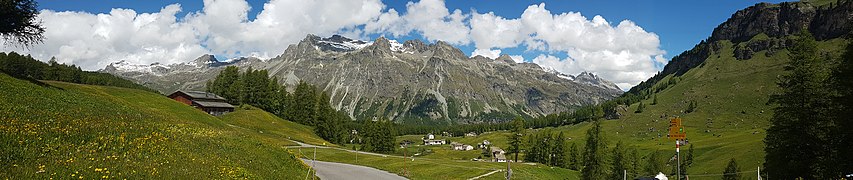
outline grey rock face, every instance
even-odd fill
[[[615,85],[590,73],[582,73],[576,77],[547,71],[535,64],[529,63],[516,63],[505,58],[498,60],[481,57],[469,58],[458,49],[444,42],[429,45],[415,39],[401,43],[383,38],[379,38],[370,43],[337,36],[325,38],[310,35],[301,42],[290,46],[279,56],[268,60],[246,59],[231,60],[229,65],[267,70],[283,84],[293,88],[300,79],[313,84],[330,95],[330,103],[335,109],[346,112],[353,118],[369,119],[376,117],[386,117],[401,123],[416,124],[436,124],[492,122],[509,120],[516,115],[535,117],[551,113],[574,110],[578,106],[602,102],[620,95],[622,91]],[[206,81],[212,79],[224,65],[202,66],[176,71],[178,66],[190,66],[186,63],[167,66],[170,70],[164,73],[134,72],[122,71],[110,66],[102,70],[128,78],[165,92],[177,89],[202,89]],[[341,48],[333,43],[345,44],[352,48]],[[211,59],[204,56],[198,59]]]

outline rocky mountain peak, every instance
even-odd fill
[[[429,50],[433,50],[433,56],[436,57],[442,58],[448,60],[467,59],[467,58],[463,52],[459,49],[453,46],[446,42],[442,41],[437,41],[436,43],[429,46]]]
[[[584,71],[577,75],[574,80],[575,82],[588,84],[598,86],[603,88],[612,89],[620,89],[617,85],[598,76],[590,72],[588,72]]]
[[[198,66],[209,66],[220,62],[212,55],[209,54],[205,54],[201,56],[190,62]]]
[[[422,52],[427,51],[429,47],[422,41],[420,40],[415,39],[413,40],[408,40],[404,42],[404,47],[417,52]]]
[[[506,54],[503,54],[501,55],[497,58],[494,60],[499,61],[500,61],[508,63],[515,63],[515,61],[510,56]]]

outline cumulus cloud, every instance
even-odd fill
[[[168,5],[156,13],[138,13],[133,10],[117,8],[106,14],[95,14],[84,12],[57,12],[49,10],[42,10],[38,17],[42,20],[46,29],[44,43],[28,49],[21,49],[14,47],[2,47],[1,51],[15,51],[32,54],[37,59],[46,60],[53,56],[57,57],[59,62],[76,64],[87,70],[98,70],[112,62],[123,60],[136,64],[147,64],[156,62],[169,64],[189,61],[203,54],[210,53],[231,57],[248,55],[266,58],[280,54],[289,44],[296,43],[308,34],[329,35],[345,31],[360,34],[355,28],[377,18],[385,7],[379,0],[346,1],[334,0],[301,1],[297,0],[273,0],[265,4],[262,10],[253,21],[248,19],[249,5],[245,0],[205,0],[203,10],[189,13],[186,17],[179,18],[175,15],[182,10],[179,4]]]
[[[130,9],[113,9],[110,13],[96,14],[84,12],[58,12],[44,9],[39,15],[46,28],[44,43],[27,49],[17,49],[13,47],[0,47],[2,51],[16,51],[30,54],[39,59],[46,60],[55,55],[60,62],[76,64],[88,70],[100,69],[112,62],[124,60],[137,64],[185,62],[207,53],[229,57],[252,56],[267,58],[277,56],[290,44],[296,43],[308,34],[324,36],[340,34],[363,39],[371,35],[402,37],[421,37],[430,41],[444,41],[457,45],[473,45],[475,49],[471,54],[497,59],[506,48],[528,49],[526,53],[543,53],[530,61],[566,74],[577,74],[583,71],[593,72],[626,88],[634,85],[658,72],[657,65],[666,63],[658,36],[643,29],[632,21],[624,20],[614,24],[599,16],[588,18],[577,12],[554,13],[545,8],[545,3],[528,6],[518,18],[504,18],[492,12],[479,13],[472,9],[468,14],[458,9],[448,9],[443,0],[423,0],[407,3],[404,11],[389,9],[379,0],[272,0],[259,7],[252,7],[244,0],[205,0],[201,10],[188,13],[184,18],[175,15],[182,10],[179,4],[169,5],[154,13],[138,13]],[[248,19],[251,8],[262,8],[255,19]],[[527,61],[521,56],[513,54],[512,59],[518,62]]]
[[[470,21],[471,27],[471,37],[477,49],[500,48],[504,48],[515,47],[529,37],[526,32],[525,32],[520,20],[516,19],[507,19],[495,15],[491,12],[484,14],[478,14],[475,12]]]
[[[410,33],[415,32],[430,41],[434,41],[439,40],[458,45],[465,45],[470,43],[469,33],[470,29],[465,22],[469,15],[463,14],[461,10],[456,9],[451,13],[445,5],[444,0],[422,0],[418,2],[409,2],[406,6],[406,14],[400,15],[396,10],[391,9],[379,16],[377,20],[369,23],[365,25],[365,31],[369,33],[389,33],[396,37],[409,35]]]
[[[479,55],[489,58],[494,59],[500,56],[501,54],[501,50],[499,49],[492,50],[490,49],[477,49],[472,52],[471,57],[473,57]]]
[[[197,57],[206,52],[197,39],[192,27],[177,22],[175,14],[181,11],[180,5],[175,4],[164,7],[158,13],[145,13],[139,14],[133,10],[127,9],[114,9],[107,14],[93,14],[82,12],[57,12],[49,10],[42,10],[38,16],[42,21],[46,30],[44,35],[46,39],[43,43],[35,46],[28,50],[5,47],[4,51],[15,51],[29,53],[38,59],[46,60],[53,56],[57,57],[59,62],[77,65],[89,70],[101,68],[112,61],[125,60],[135,64],[152,63],[152,58],[164,63],[170,63]]]
[[[577,12],[571,12],[555,14],[546,9],[544,3],[528,6],[519,19],[506,19],[490,13],[473,15],[471,22],[471,35],[477,50],[486,49],[525,46],[530,51],[538,51],[548,53],[565,53],[568,57],[563,59],[547,54],[536,57],[531,61],[542,66],[549,67],[566,74],[577,74],[584,71],[593,72],[623,87],[629,88],[650,77],[659,70],[654,63],[666,63],[662,55],[666,53],[659,48],[660,41],[657,35],[646,31],[631,21],[625,19],[614,26],[601,16],[594,16],[591,20]]]

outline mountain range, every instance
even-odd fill
[[[600,103],[623,94],[618,86],[592,73],[584,72],[577,75],[568,75],[530,63],[517,63],[506,55],[493,59],[480,56],[468,57],[462,51],[443,41],[430,44],[417,40],[411,40],[401,43],[381,37],[369,42],[336,35],[329,37],[321,37],[309,34],[297,44],[289,45],[280,56],[269,59],[245,57],[220,61],[211,55],[203,55],[194,60],[182,63],[165,65],[161,64],[137,65],[122,61],[112,63],[100,71],[120,76],[167,94],[177,90],[203,90],[206,82],[214,77],[226,66],[267,70],[269,74],[290,88],[300,81],[305,81],[328,93],[331,97],[330,104],[336,109],[347,113],[353,118],[366,119],[385,117],[401,123],[414,124],[442,124],[496,122],[504,121],[517,116],[532,117],[572,110],[580,106]]]

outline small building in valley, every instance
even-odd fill
[[[494,162],[507,162],[506,156],[505,155],[505,151],[504,151],[500,148],[499,147],[491,146],[491,151],[494,158]]]
[[[462,151],[467,151],[475,149],[470,145],[466,145],[461,143],[456,142],[452,142],[451,145],[453,149],[453,150]]]
[[[435,139],[435,137],[432,133],[429,134],[423,138],[423,141],[424,145],[437,145],[446,144],[445,140],[441,139]]]
[[[180,91],[180,90],[168,95],[168,97],[177,101],[191,106],[208,113],[208,114],[216,116],[224,114],[228,112],[233,112],[235,107],[232,105],[226,102],[226,99],[212,93],[197,91]]]

